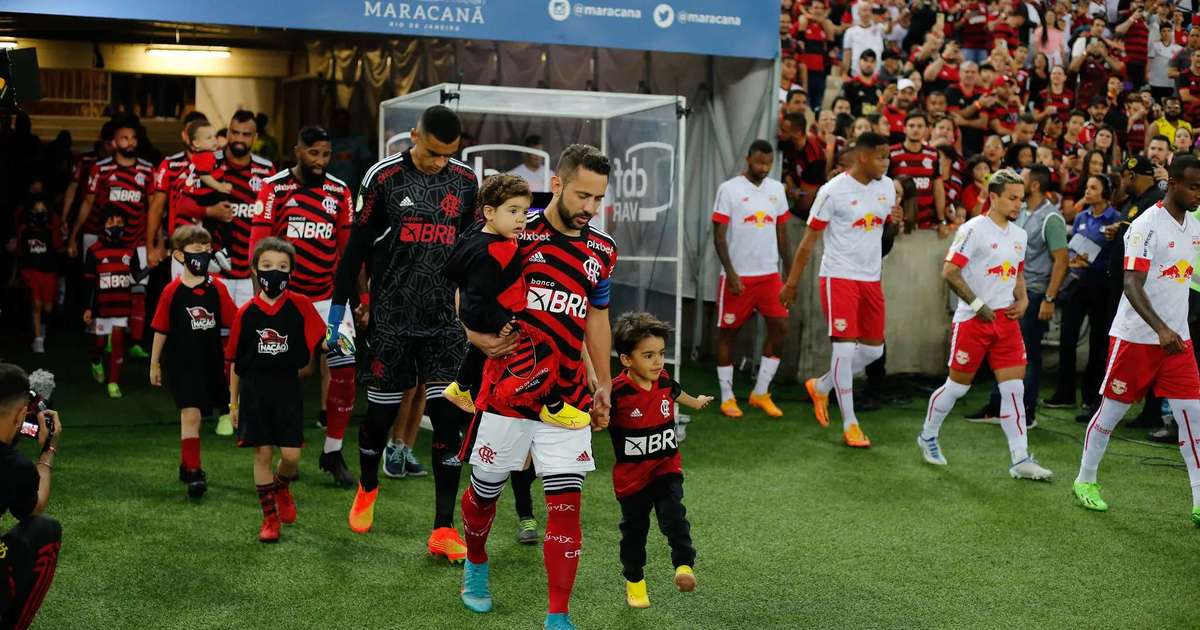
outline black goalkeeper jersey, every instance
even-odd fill
[[[454,285],[443,272],[460,234],[465,233],[475,221],[475,205],[478,186],[475,174],[466,164],[453,159],[437,174],[426,174],[415,168],[409,150],[375,164],[364,177],[349,245],[340,263],[333,301],[343,305],[355,294],[359,266],[365,261],[369,268],[371,300],[371,334],[392,337],[434,337],[459,328],[454,306]]]

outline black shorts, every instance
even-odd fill
[[[274,446],[298,448],[304,446],[303,423],[303,393],[298,378],[264,378],[251,375],[240,378],[239,409],[239,422],[237,433],[238,447]]]
[[[202,416],[217,408],[223,408],[228,398],[228,385],[225,377],[223,360],[201,360],[186,367],[170,363],[163,367],[168,385],[178,409],[199,408]]]
[[[458,326],[444,330],[440,335],[428,337],[389,337],[373,331],[369,340],[369,359],[366,363],[365,382],[370,389],[381,392],[403,392],[420,384],[449,383],[453,381],[465,355],[467,346],[465,334]]]

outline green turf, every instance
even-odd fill
[[[742,422],[725,421],[712,410],[696,415],[683,446],[687,505],[698,553],[698,590],[690,595],[674,592],[666,541],[652,529],[647,575],[652,608],[638,611],[626,609],[617,550],[619,510],[611,489],[611,448],[605,435],[595,436],[598,471],[586,483],[583,514],[584,554],[571,606],[580,628],[1085,627],[1197,627],[1200,610],[1193,585],[1200,568],[1196,551],[1200,534],[1188,521],[1188,487],[1177,450],[1114,440],[1101,472],[1110,513],[1087,513],[1068,498],[1079,456],[1081,428],[1065,413],[1045,412],[1030,437],[1034,454],[1058,475],[1051,484],[1012,481],[1007,475],[1007,450],[999,428],[962,422],[960,413],[978,406],[982,391],[963,401],[942,432],[949,468],[925,466],[914,443],[925,404],[918,393],[909,406],[861,415],[874,447],[868,451],[845,449],[836,428],[820,430],[799,386],[775,393],[787,417],[772,422],[750,409]],[[503,495],[490,545],[495,612],[481,616],[466,611],[457,598],[461,571],[428,558],[423,547],[432,519],[432,479],[383,480],[373,533],[355,536],[345,522],[353,493],[335,489],[316,468],[316,448],[306,451],[295,492],[300,515],[277,546],[256,543],[260,514],[251,479],[251,455],[205,428],[203,455],[211,490],[201,502],[187,501],[176,478],[178,455],[176,417],[166,394],[144,386],[146,363],[128,363],[122,401],[110,401],[88,377],[81,350],[66,352],[51,338],[57,353],[37,362],[19,351],[6,354],[32,367],[44,363],[59,376],[58,402],[66,428],[56,466],[50,514],[63,522],[65,538],[57,577],[37,624],[37,628],[539,628],[546,600],[540,550],[517,545],[511,494]],[[716,393],[709,370],[693,369],[683,379],[692,393]],[[428,433],[422,433],[419,454],[428,461]],[[321,444],[316,427],[307,430],[309,444]],[[1118,429],[1117,437],[1139,437],[1137,431]],[[352,428],[346,452],[356,452]]]

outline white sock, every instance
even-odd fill
[[[1007,439],[1012,463],[1015,464],[1029,457],[1028,450],[1028,439],[1025,423],[1025,413],[1023,400],[1024,392],[1024,385],[1022,379],[1011,379],[998,384],[1001,399],[1000,410],[1000,421],[1001,427]]]
[[[1193,501],[1193,507],[1200,507],[1200,400],[1167,399],[1178,427],[1181,454],[1187,467]]]
[[[764,356],[761,359],[759,372],[757,378],[756,385],[753,390],[754,395],[761,395],[766,394],[769,390],[770,384],[778,368],[780,361],[780,357],[768,357]]]
[[[324,442],[323,453],[328,453],[342,450],[343,440],[329,437],[326,437]]]
[[[859,424],[854,411],[853,394],[853,379],[852,370],[853,358],[857,344],[853,342],[834,342],[831,363],[831,369],[832,379],[843,421],[843,430],[848,429],[851,425]]]
[[[1099,465],[1108,444],[1110,435],[1129,408],[1129,404],[1116,401],[1106,397],[1101,399],[1100,405],[1089,424],[1085,434],[1084,449],[1082,454],[1080,468],[1075,482],[1088,483],[1095,483],[1097,479],[1097,473]]]
[[[926,417],[921,434],[921,438],[928,439],[938,436],[942,424],[959,399],[968,393],[970,386],[957,383],[948,379],[945,383],[931,395],[927,410]]]
[[[856,346],[852,364],[853,375],[856,376],[863,373],[868,365],[879,359],[884,353],[884,345],[872,346],[859,343]]]
[[[717,366],[717,372],[719,385],[721,396],[721,403],[734,398],[732,386],[733,376],[733,365],[726,366]]]
[[[816,385],[818,392],[826,396],[832,391],[834,384],[832,371],[825,373],[818,378]]]

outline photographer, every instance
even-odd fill
[[[0,517],[9,512],[19,523],[0,537],[0,630],[23,630],[31,624],[53,580],[61,541],[61,527],[58,522],[41,514],[49,501],[51,472],[62,427],[55,412],[38,408],[31,394],[29,379],[20,367],[0,362]],[[29,413],[32,407],[35,413],[37,429],[36,436],[41,452],[35,464],[14,448],[24,424],[35,420]]]

